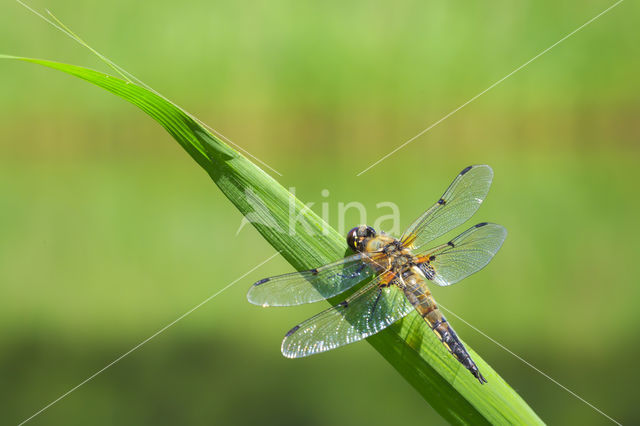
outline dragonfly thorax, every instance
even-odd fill
[[[371,253],[381,253],[385,255],[384,261],[378,260],[379,265],[384,265],[379,269],[391,269],[399,276],[405,271],[411,268],[415,262],[415,258],[409,249],[404,246],[399,240],[384,234],[380,234],[375,237],[371,238],[366,242],[365,251]]]
[[[404,270],[412,265],[412,256],[408,254],[400,252],[397,252],[390,256],[391,264],[391,268],[398,270]]]

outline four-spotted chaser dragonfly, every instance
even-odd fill
[[[415,310],[421,315],[450,353],[482,383],[486,382],[455,332],[438,308],[426,283],[432,282],[439,286],[451,285],[482,269],[499,250],[507,234],[505,227],[490,223],[478,223],[445,244],[427,250],[426,244],[465,222],[476,212],[488,193],[493,177],[492,169],[486,165],[475,165],[463,169],[440,198],[408,228],[399,240],[364,225],[353,228],[347,235],[347,243],[355,254],[330,264],[306,271],[287,274],[260,280],[251,287],[247,296],[251,303],[264,306],[288,306],[314,302],[333,297],[370,278],[370,282],[345,300],[296,326],[286,333],[281,349],[284,356],[292,358],[302,357],[322,352],[360,340],[376,333]]]

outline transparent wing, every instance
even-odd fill
[[[407,246],[417,248],[467,221],[477,210],[489,191],[493,176],[493,170],[488,165],[474,165],[463,169],[453,181],[439,200],[413,223],[402,236],[401,241]]]
[[[484,222],[476,225],[459,235],[447,243],[434,249],[419,257],[420,267],[428,279],[440,286],[447,286],[455,283],[478,271],[486,266],[502,245],[507,235],[506,229],[500,225]]]
[[[255,283],[248,291],[247,298],[253,304],[265,306],[288,306],[314,302],[335,296],[345,291],[368,278],[376,274],[376,270],[367,262],[376,262],[382,255],[376,254],[358,253],[335,262],[312,270],[291,273],[261,280]]]
[[[392,273],[382,275],[341,303],[320,313],[291,329],[284,338],[281,349],[284,356],[291,358],[303,357],[333,349],[362,339],[378,332],[408,314],[413,308],[406,298],[403,292],[394,284],[383,288],[378,285]]]

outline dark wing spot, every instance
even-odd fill
[[[435,276],[435,272],[433,267],[429,264],[427,263],[423,263],[419,265],[420,270],[422,271],[425,277],[429,280],[433,280]]]
[[[454,243],[451,241],[450,241],[446,244],[449,246],[453,248],[454,247],[455,247]]]
[[[345,301],[340,302],[338,305],[345,308],[348,307],[348,303],[345,299]]]
[[[446,204],[446,200],[445,200],[442,198],[441,197],[438,201],[438,204],[442,205]]]
[[[431,255],[429,258],[429,261],[433,261],[437,258],[436,257],[435,255]]]
[[[467,167],[460,172],[460,174],[461,176],[465,174],[470,170],[471,170],[473,166],[469,166]]]
[[[285,337],[289,337],[290,336],[297,331],[300,327],[300,325],[297,325],[294,327],[286,333]]]
[[[313,269],[312,270],[311,268],[310,273],[315,276],[316,275],[318,275],[318,269],[316,268]]]
[[[265,283],[269,281],[271,279],[269,278],[265,278],[260,280],[255,283],[254,282],[254,286],[257,286]]]
[[[477,224],[476,223],[475,227],[478,228],[488,225],[488,223],[486,222],[482,222]]]

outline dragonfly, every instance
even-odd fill
[[[493,177],[493,170],[488,165],[472,165],[462,170],[439,199],[409,226],[402,236],[398,239],[365,225],[356,226],[347,233],[346,241],[354,254],[318,268],[261,279],[252,285],[246,297],[251,303],[263,306],[290,306],[321,301],[338,295],[366,281],[364,286],[338,304],[297,325],[287,332],[281,346],[282,355],[289,358],[299,358],[323,352],[358,341],[379,332],[415,310],[420,315],[453,357],[463,365],[482,384],[487,382],[450,324],[440,310],[429,289],[429,284],[448,286],[458,282],[486,266],[502,246],[507,234],[506,228],[497,224],[484,222],[476,224],[444,244],[429,248],[429,243],[467,221],[478,209],[487,196]]]

